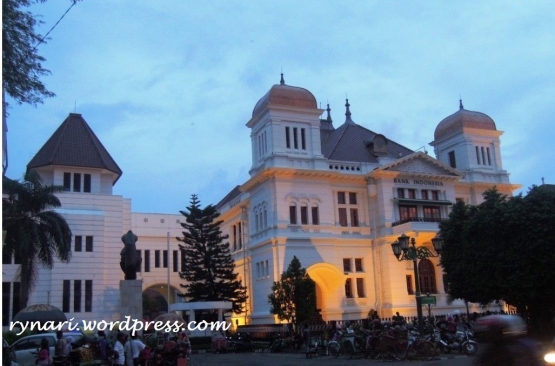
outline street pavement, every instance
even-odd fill
[[[321,356],[308,359],[304,353],[265,353],[227,353],[221,354],[205,353],[193,354],[191,357],[191,365],[196,366],[292,366],[305,365],[309,366],[313,365],[324,366],[360,366],[370,364],[377,365],[384,364],[382,365],[392,364],[402,366],[408,365],[415,366],[425,365],[432,366],[446,365],[453,366],[473,366],[475,358],[457,354],[453,355],[442,355],[431,361],[418,361],[414,360],[402,361],[397,361],[392,363],[376,360],[359,358],[347,359],[342,356],[335,358],[328,356]]]

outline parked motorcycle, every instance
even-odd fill
[[[439,338],[435,337],[438,347],[445,353],[449,353],[453,350],[457,350],[461,353],[464,353],[468,355],[473,355],[477,352],[478,348],[478,344],[472,339],[472,333],[467,327],[463,327],[462,330],[457,330],[454,335],[448,334],[448,332],[442,331],[440,334]]]

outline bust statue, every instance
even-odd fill
[[[130,230],[125,234],[123,235],[121,239],[124,244],[124,246],[120,253],[121,259],[120,266],[125,275],[125,280],[136,280],[136,273],[139,268],[141,262],[141,258],[136,248],[136,244],[138,237]]]

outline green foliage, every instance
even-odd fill
[[[270,313],[277,315],[280,320],[290,321],[294,324],[299,324],[306,320],[310,320],[314,315],[316,307],[316,292],[315,283],[306,272],[306,269],[302,268],[300,261],[294,256],[286,271],[282,273],[280,281],[274,281],[272,288],[272,292],[268,297],[268,301],[271,306]]]
[[[54,193],[64,191],[62,186],[44,186],[39,174],[32,170],[25,173],[23,183],[3,176],[3,186],[5,197],[2,201],[2,226],[6,233],[3,249],[3,254],[12,256],[22,262],[16,276],[21,284],[20,304],[22,308],[26,307],[30,293],[35,286],[38,274],[38,263],[47,268],[52,268],[54,263],[54,257],[58,257],[63,262],[69,262],[72,254],[71,250],[72,236],[71,229],[62,215],[50,209],[60,207],[61,203]]]
[[[452,299],[459,298],[484,304],[494,300],[503,300],[527,314],[533,322],[543,320],[549,322],[555,314],[555,254],[555,192],[543,186],[533,186],[526,196],[509,197],[502,195],[494,188],[484,193],[484,202],[477,206],[472,206],[457,202],[448,219],[440,224],[441,235],[444,239],[444,246],[440,262],[446,272],[449,285],[449,294]]]
[[[35,33],[35,27],[43,22],[37,20],[32,13],[24,9],[36,2],[31,0],[3,0],[2,5],[3,29],[2,51],[3,55],[3,87],[6,93],[20,104],[25,103],[35,105],[42,102],[45,97],[54,97],[54,93],[50,92],[40,80],[41,76],[47,75],[51,72],[41,66],[46,59],[39,55],[36,47],[42,38],[39,34]]]
[[[222,221],[217,219],[220,215],[212,204],[202,209],[196,195],[192,195],[188,211],[179,211],[187,219],[180,225],[187,230],[182,232],[184,237],[176,239],[183,243],[178,246],[183,252],[185,263],[185,271],[179,273],[181,278],[187,280],[187,284],[180,284],[186,291],[184,296],[190,301],[231,301],[233,305],[233,312],[240,313],[247,299],[246,288],[242,286],[235,271],[235,263],[230,253],[229,243],[223,241],[229,237],[223,236],[220,227]]]

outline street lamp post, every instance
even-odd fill
[[[441,253],[443,245],[443,239],[438,235],[432,239],[434,250],[439,254],[434,254],[428,249],[424,247],[416,247],[415,239],[407,236],[403,233],[395,242],[391,244],[393,252],[398,261],[408,260],[409,261],[413,261],[414,273],[416,286],[416,290],[415,294],[417,310],[418,326],[420,332],[422,333],[423,329],[423,321],[421,303],[421,294],[420,281],[418,271],[418,265],[417,260],[432,257],[438,257]],[[409,244],[409,239],[410,241],[410,247]]]

